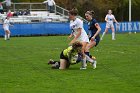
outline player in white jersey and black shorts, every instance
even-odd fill
[[[101,40],[103,40],[104,35],[107,33],[110,28],[112,31],[112,40],[115,40],[115,33],[114,24],[112,23],[117,22],[115,23],[119,24],[115,18],[116,17],[112,14],[112,10],[108,10],[108,13],[105,18],[106,24],[106,28],[102,35]]]

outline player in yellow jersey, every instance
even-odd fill
[[[65,69],[69,68],[71,64],[77,64],[78,63],[77,60],[79,59],[83,59],[82,46],[83,46],[82,43],[81,43],[78,41],[75,42],[71,45],[73,46],[70,46],[62,51],[60,55],[60,61],[55,61],[51,60],[47,63],[52,65],[52,68],[57,69]],[[93,64],[93,68],[95,69],[96,68],[95,63],[97,62],[93,60],[86,55],[86,60]]]
[[[73,46],[70,46],[66,49],[63,50],[60,55],[60,61],[56,61],[50,60],[48,64],[51,64],[52,66],[52,68],[61,69],[65,69],[69,68],[70,64],[76,64],[77,58],[79,53],[80,54],[82,51],[82,43],[81,43],[77,41],[76,42],[71,45]]]

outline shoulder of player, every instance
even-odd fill
[[[67,49],[68,53],[69,52],[73,49],[72,46],[69,46]]]
[[[92,19],[91,24],[95,24],[98,23],[96,19]]]

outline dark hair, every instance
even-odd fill
[[[92,10],[90,11],[88,11],[84,14],[88,14],[92,16],[92,18],[95,14],[96,13]]]
[[[73,9],[69,11],[69,14],[76,16],[78,15],[78,10],[75,8],[73,8]]]

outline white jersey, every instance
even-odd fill
[[[4,22],[3,26],[4,30],[9,30],[10,22],[9,20],[5,19]]]
[[[115,18],[114,15],[110,14],[112,15],[108,14],[107,14],[105,18],[108,20],[108,23],[113,23]]]
[[[51,6],[55,5],[55,1],[53,0],[48,0],[43,2],[44,3],[48,3],[49,6]]]
[[[108,14],[107,14],[105,18],[106,20],[107,18],[106,28],[114,28],[114,27],[113,23],[115,18],[114,15],[110,14],[112,15]]]
[[[83,21],[78,18],[74,19],[76,20],[70,22],[70,27],[74,36],[76,36],[78,33],[77,29],[78,30],[80,27],[82,30],[80,37],[79,35],[78,41],[85,42],[89,42],[88,36],[86,32],[83,27]]]
[[[11,6],[11,0],[5,0],[6,4],[6,6]]]

